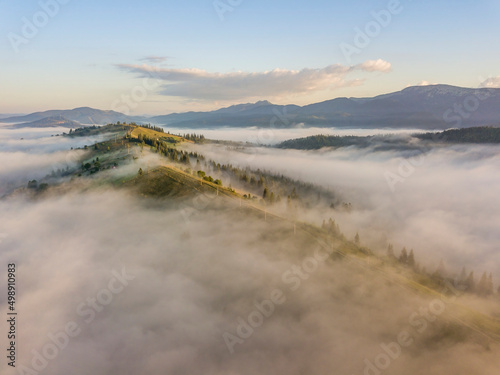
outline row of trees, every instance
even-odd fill
[[[70,136],[79,136],[83,137],[92,135],[97,132],[96,131],[100,129],[100,127],[95,125],[91,126],[89,126],[78,128],[74,130],[70,128],[69,135]]]
[[[233,181],[242,188],[250,192],[255,196],[260,196],[268,204],[280,202],[282,197],[287,197],[292,206],[303,206],[309,208],[316,205],[336,207],[339,203],[335,195],[330,191],[306,182],[298,181],[280,174],[278,174],[258,169],[254,170],[247,168],[240,168],[230,164],[221,164],[211,160],[204,162],[205,169],[210,173],[224,176],[224,180]]]
[[[485,271],[478,282],[476,282],[473,271],[467,272],[465,267],[463,267],[460,275],[451,275],[446,269],[443,261],[441,260],[436,270],[432,273],[428,273],[425,267],[421,268],[419,264],[415,261],[415,257],[413,249],[408,252],[405,246],[398,257],[394,254],[394,249],[392,244],[388,244],[387,257],[390,261],[395,261],[411,269],[415,272],[428,276],[433,280],[439,284],[443,284],[447,282],[451,283],[458,290],[463,292],[472,293],[485,297],[494,294],[493,278],[492,273],[488,275]],[[500,286],[498,292],[500,296]]]
[[[192,168],[191,160],[196,160],[195,171],[205,171],[207,180],[211,175],[214,182],[225,180],[231,189],[233,184],[237,184],[242,188],[252,193],[246,196],[260,197],[265,204],[276,204],[282,202],[282,197],[287,197],[287,207],[296,207],[300,206],[309,207],[320,204],[335,207],[338,203],[335,196],[332,192],[302,181],[297,181],[283,175],[260,170],[253,170],[249,168],[239,168],[230,163],[226,164],[218,163],[212,160],[208,160],[201,154],[194,152],[186,152],[170,146],[162,139],[154,138],[140,134],[137,140],[139,143],[150,146],[159,153],[167,157],[174,162],[181,162]],[[193,134],[183,134],[186,139],[204,139],[204,137]],[[346,208],[350,209],[350,204],[345,204]],[[131,142],[136,140],[128,138]]]
[[[200,134],[200,135],[193,133],[189,134],[187,133],[179,136],[183,136],[182,137],[188,140],[190,140],[196,143],[203,143],[205,142],[205,138],[204,135]]]
[[[150,137],[146,135],[139,134],[138,141],[142,144],[148,145],[155,149],[158,153],[169,158],[172,162],[180,162],[185,164],[191,166],[190,157],[197,157],[198,154],[177,149],[169,146],[166,142]]]
[[[416,134],[415,137],[425,140],[441,142],[460,143],[500,143],[500,128],[496,127],[474,127],[470,128],[452,129],[437,133]]]
[[[39,184],[37,180],[30,180],[27,185],[27,188],[33,190],[38,191],[36,192],[41,192],[47,189],[49,185],[46,183],[41,183]]]
[[[205,172],[201,170],[198,170],[196,173],[198,176],[199,177],[206,181],[214,183],[217,185],[223,186],[222,185],[222,181],[219,179],[215,179],[211,176],[207,176]]]
[[[389,244],[387,250],[385,259],[392,264],[399,264],[404,267],[411,269],[415,273],[428,277],[438,285],[453,285],[456,290],[463,292],[477,295],[483,297],[493,296],[495,293],[492,273],[483,272],[479,280],[476,281],[473,271],[467,271],[464,266],[459,275],[449,273],[446,269],[443,261],[441,260],[437,268],[434,272],[428,272],[425,267],[421,267],[416,260],[414,250],[411,248],[409,252],[404,246],[398,255],[396,255],[392,244]],[[335,237],[345,238],[341,232],[339,225],[331,218],[327,221],[323,219],[322,228],[330,234]],[[360,246],[360,237],[357,232],[353,242]],[[496,293],[500,298],[500,285]]]

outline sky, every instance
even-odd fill
[[[85,106],[135,115],[210,110],[234,104],[267,100],[277,104],[307,104],[339,97],[366,97],[400,90],[411,85],[441,83],[466,87],[500,87],[500,50],[494,47],[500,31],[500,1],[486,0],[464,1],[424,0],[359,1],[339,2],[320,0],[277,0],[273,1],[249,0],[134,1],[126,0],[50,0],[30,1],[0,0],[0,113],[26,113],[51,109],[68,109]]]

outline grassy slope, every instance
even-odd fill
[[[153,138],[157,138],[161,140],[172,139],[178,142],[191,142],[181,137],[167,133],[158,132],[154,130],[141,127],[136,126],[138,127],[133,127],[131,132],[130,134],[132,138],[137,138],[141,134],[144,136],[152,137]]]
[[[191,196],[199,193],[237,197],[239,195],[232,192],[229,188],[220,186],[210,182],[203,180],[185,172],[180,169],[170,165],[164,165],[150,171],[141,176],[135,176],[132,180],[128,181],[127,186],[132,187],[142,195],[145,196],[161,198],[170,197],[182,197]]]

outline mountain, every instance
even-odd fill
[[[54,117],[61,116],[69,120],[78,122],[81,124],[94,124],[101,125],[111,123],[116,123],[117,121],[124,122],[140,122],[145,119],[141,117],[133,117],[125,115],[125,114],[109,110],[105,111],[86,107],[82,107],[69,110],[51,110],[43,112],[38,112],[23,116],[7,117],[9,118],[0,119],[0,122],[19,123],[31,122],[41,120],[48,117]]]
[[[71,128],[74,129],[79,128],[84,126],[78,122],[66,119],[62,116],[52,116],[48,117],[42,119],[30,122],[17,124],[10,127],[15,128],[25,128],[29,127],[36,128],[59,127]]]
[[[237,105],[210,112],[192,112],[153,117],[149,119],[152,123],[176,127],[205,127],[226,126],[243,127],[256,126],[282,128],[298,126],[375,128],[376,127],[438,129],[487,125],[493,123],[497,123],[500,118],[500,89],[487,88],[479,89],[463,88],[446,85],[412,86],[401,91],[368,98],[338,98],[301,107],[294,105],[275,105],[267,101]]]
[[[170,126],[181,127],[204,127],[227,126],[241,127],[260,126],[268,126],[272,122],[279,126],[277,119],[291,115],[294,115],[297,110],[302,107],[294,105],[275,105],[267,101],[260,101],[256,103],[241,104],[232,106],[209,112],[199,112],[177,113],[161,116],[156,116],[149,119],[152,123]],[[291,123],[285,127],[291,127]]]
[[[401,91],[368,98],[338,98],[304,106],[290,105],[276,105],[266,101],[236,105],[208,112],[193,112],[179,113],[150,117],[136,117],[113,111],[106,111],[85,107],[68,110],[54,110],[0,119],[0,122],[34,122],[48,117],[61,116],[66,119],[84,124],[104,124],[120,122],[150,123],[165,126],[182,128],[239,127],[257,127],[290,128],[299,126],[314,127],[377,128],[385,127],[394,128],[444,129],[489,125],[500,121],[500,89],[490,88],[474,89],[443,85],[409,87]]]
[[[0,119],[3,119],[12,117],[23,116],[23,114],[0,114]]]

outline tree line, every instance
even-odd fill
[[[500,128],[488,126],[476,127],[446,130],[446,131],[438,133],[427,133],[414,135],[414,137],[424,140],[453,143],[500,143]]]

